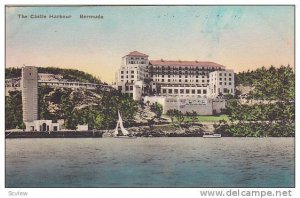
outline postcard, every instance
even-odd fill
[[[207,188],[295,188],[295,5],[264,6],[226,5],[84,5],[5,5],[5,14],[5,188],[201,188],[201,196],[209,196]]]

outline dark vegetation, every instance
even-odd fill
[[[85,72],[73,69],[65,69],[54,67],[38,67],[38,73],[44,73],[55,74],[55,75],[59,74],[63,76],[63,78],[68,80],[69,81],[89,82],[90,83],[103,83],[99,79],[95,77],[90,74],[86,73]],[[5,78],[7,79],[12,78],[16,78],[21,77],[21,68],[16,68],[10,67],[12,68],[6,68],[5,71]]]
[[[232,99],[227,101],[226,113],[230,116],[230,121],[221,121],[217,124],[215,124],[215,132],[222,133],[226,136],[252,136],[256,137],[273,136],[277,137],[281,136],[288,137],[295,135],[295,75],[292,69],[288,66],[286,67],[282,66],[278,68],[271,67],[267,69],[263,67],[253,71],[243,72],[236,75],[236,82],[245,86],[255,86],[254,90],[247,98],[257,103],[251,104],[241,104],[239,100]]]

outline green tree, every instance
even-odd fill
[[[12,129],[17,128],[24,129],[25,127],[23,122],[22,107],[22,96],[20,91],[10,91],[8,96],[5,97],[5,129]]]
[[[160,118],[162,114],[163,110],[163,109],[162,105],[157,102],[156,102],[150,106],[150,109],[155,113],[157,118]]]
[[[167,114],[170,118],[173,125],[174,123],[174,121],[176,116],[176,112],[175,111],[177,110],[173,109],[170,109],[166,112],[166,116]]]
[[[105,119],[103,115],[98,114],[95,119],[95,121],[94,128],[100,130],[98,129],[102,129],[105,127],[105,123],[104,120],[105,122],[104,118]]]
[[[198,120],[198,115],[196,111],[192,111],[191,118],[193,124],[195,124]]]

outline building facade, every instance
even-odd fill
[[[134,51],[123,57],[122,56],[122,61],[121,66],[116,74],[116,88],[121,91],[121,92],[129,95],[135,98],[135,99],[139,99],[141,94],[144,92],[144,87],[142,87],[146,84],[144,82],[150,79],[150,75],[148,71],[149,65],[148,55],[135,51]]]
[[[163,106],[163,113],[166,113],[170,109],[177,109],[183,112],[190,112],[195,111],[200,115],[210,115],[221,112],[225,107],[226,102],[223,96],[229,94],[234,95],[234,70],[226,70],[225,66],[213,62],[199,61],[163,60],[165,59],[155,60],[148,60],[149,56],[140,52],[134,51],[123,57],[121,66],[116,75],[116,88],[123,93],[133,97],[134,101],[135,100],[153,103],[158,102]]]
[[[212,62],[197,61],[165,60],[149,60],[148,55],[135,51],[123,57],[121,66],[116,75],[116,88],[122,92],[131,96],[135,99],[139,99],[143,96],[149,96],[153,95],[170,97],[168,96],[203,98],[216,98],[228,94],[234,95],[234,74],[233,70],[226,70],[225,66]],[[138,96],[140,91],[141,96]]]

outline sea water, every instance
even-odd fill
[[[203,138],[199,137],[179,138],[144,138],[130,139],[112,138],[60,139],[6,139],[6,174],[5,181],[6,187],[295,187],[295,169],[294,138]]]

